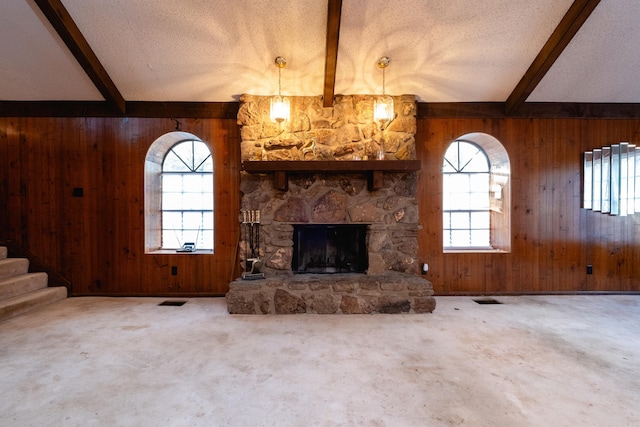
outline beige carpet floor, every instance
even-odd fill
[[[439,297],[435,313],[416,315],[308,315],[268,316],[228,315],[224,298],[189,299],[180,307],[158,305],[164,298],[72,298],[0,323],[0,426],[520,426],[640,426],[640,295],[549,296],[495,297],[504,304],[479,305],[470,297]]]

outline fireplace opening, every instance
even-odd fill
[[[315,224],[311,225],[305,224],[294,225],[293,244],[292,271],[296,273],[365,273],[368,267],[368,257],[366,243],[367,224]]]

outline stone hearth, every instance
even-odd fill
[[[414,275],[393,272],[384,275],[372,276],[361,274],[312,274],[296,275],[285,279],[279,278],[268,278],[261,280],[237,280],[231,283],[227,299],[228,310],[232,314],[288,314],[311,313],[322,314],[421,313],[433,312],[436,304],[430,282]]]

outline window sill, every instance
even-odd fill
[[[503,254],[510,253],[510,250],[505,250],[497,248],[444,248],[442,252],[446,254],[449,253],[498,253]]]
[[[177,252],[174,248],[173,250],[169,249],[158,249],[160,250],[149,251],[145,252],[145,255],[202,255],[213,254],[213,250],[205,249],[198,249],[193,252]]]

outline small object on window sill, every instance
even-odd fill
[[[188,243],[184,243],[182,247],[176,250],[176,252],[194,252],[196,251],[196,247],[195,243],[191,242],[186,242]]]

